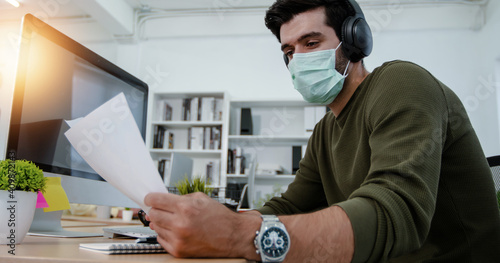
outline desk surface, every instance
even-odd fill
[[[100,226],[110,226],[143,225],[139,220],[135,219],[131,221],[124,221],[121,219],[102,219],[94,217],[75,216],[71,216],[63,215],[61,222],[62,228],[73,227],[77,227]]]
[[[175,262],[179,263],[190,262],[216,262],[233,263],[248,262],[244,259],[179,259],[167,254],[136,254],[114,255],[108,255],[96,252],[79,249],[79,243],[91,243],[134,242],[133,240],[115,239],[110,239],[102,237],[84,238],[60,238],[32,236],[26,236],[23,242],[15,246],[15,255],[8,254],[9,247],[5,245],[0,245],[0,262],[51,262],[49,263],[71,262],[166,262],[170,263]],[[102,232],[102,227],[88,227],[65,227],[66,230],[89,232]]]

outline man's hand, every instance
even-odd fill
[[[202,193],[196,193],[180,196],[172,194],[158,193],[150,193],[145,198],[145,204],[152,207],[148,215],[150,222],[150,227],[158,233],[158,242],[172,255],[178,257],[244,257],[250,259],[257,259],[253,245],[253,240],[256,231],[260,226],[261,219],[258,215],[253,213],[247,215],[235,213]]]
[[[145,204],[152,207],[149,213],[150,227],[158,233],[158,242],[172,255],[178,257],[243,257],[250,260],[260,260],[260,256],[256,254],[253,242],[256,230],[259,230],[262,220],[256,211],[247,212],[242,214],[235,213],[202,193],[197,193],[180,196],[172,194],[158,193],[151,193],[146,196]],[[312,260],[316,262],[350,262],[353,256],[354,248],[354,238],[350,220],[340,207],[333,206],[313,213],[290,216],[280,216],[280,220],[284,223],[291,237],[291,247],[284,262],[305,262]]]

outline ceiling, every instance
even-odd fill
[[[208,10],[213,9],[218,7],[223,8],[235,8],[233,9],[242,8],[266,8],[270,6],[274,1],[274,0],[209,0],[183,0],[179,1],[167,0],[125,0],[129,5],[135,8],[140,8],[144,6],[148,6],[161,9],[168,9],[172,10],[179,9],[204,9]]]
[[[111,39],[126,40],[133,40],[159,37],[213,35],[252,34],[268,33],[263,25],[262,18],[265,11],[275,0],[83,0],[19,0],[21,7],[15,8],[4,0],[0,0],[0,27],[9,23],[18,24],[25,13],[31,13],[41,18],[45,21],[50,20],[51,24],[63,32],[76,35],[75,31],[79,31],[80,39],[87,31],[89,40],[107,40]],[[453,28],[478,30],[483,26],[486,20],[485,11],[488,0],[358,0],[365,13],[368,22],[374,31],[391,30],[437,29],[448,29]],[[196,28],[188,25],[197,24]]]
[[[235,11],[243,9],[266,9],[276,0],[180,0],[115,0],[111,2],[123,1],[129,5],[132,9],[150,8],[154,8],[174,11],[179,10],[191,11],[196,10],[205,10],[210,11],[219,8]],[[89,0],[54,0],[50,1],[30,0],[18,0],[21,4],[21,8],[16,8],[4,0],[0,0],[0,14],[1,12],[0,22],[15,19],[19,19],[19,17],[28,12],[34,13],[39,12],[46,12],[49,16],[66,17],[75,17],[87,15],[75,2],[79,1],[84,3]],[[358,0],[358,3],[364,8],[382,7],[397,4],[404,6],[418,6],[446,4],[477,5],[484,4],[488,0]]]

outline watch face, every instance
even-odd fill
[[[263,234],[260,242],[261,242],[262,253],[269,257],[273,258],[277,258],[282,256],[286,253],[288,249],[289,243],[288,237],[285,231],[277,227],[271,227],[266,230]]]

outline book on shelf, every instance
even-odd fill
[[[163,148],[163,144],[165,128],[163,126],[155,125],[154,128],[153,144],[153,148],[157,149],[159,148]]]
[[[242,149],[241,147],[237,147],[234,149],[228,149],[227,171],[228,174],[233,174],[237,175],[244,174],[245,172],[245,157],[243,156]]]
[[[201,109],[200,107],[201,113],[201,118],[200,120],[205,122],[214,121],[214,106],[215,98],[213,97],[202,97],[201,100]]]
[[[158,171],[162,179],[165,180],[167,174],[170,168],[170,158],[162,158],[158,160]]]
[[[200,104],[199,99],[198,97],[193,97],[195,98],[191,98],[190,107],[190,120],[193,121],[198,121],[200,120],[199,115]]]
[[[222,121],[223,119],[224,104],[224,100],[221,98],[215,98],[214,103],[214,115],[213,120],[216,121]]]
[[[159,119],[161,121],[171,121],[172,119],[172,107],[168,102],[167,100],[160,100],[157,105]]]
[[[158,149],[173,149],[174,147],[174,134],[163,126],[156,125],[154,129],[153,144],[153,148]]]
[[[221,149],[221,126],[210,127],[206,126],[202,126],[198,127],[192,127],[188,128],[188,149],[195,150],[206,150],[213,149],[211,150]]]
[[[216,121],[221,121],[223,117],[223,113],[224,101],[222,98],[208,97],[193,97],[191,98],[184,98],[182,101],[182,113],[181,119],[185,121],[201,121],[205,122]]]
[[[171,121],[172,119],[172,107],[166,102],[164,102],[164,107],[163,120],[166,121]]]
[[[220,181],[220,160],[214,160],[209,162],[208,162],[206,166],[206,182],[207,182],[212,185],[219,185]]]
[[[167,130],[166,132],[165,130],[165,136],[163,137],[167,138],[167,142],[166,147],[163,148],[174,149],[174,136],[173,132]]]
[[[185,98],[184,100],[183,98],[182,109],[182,114],[181,118],[183,121],[187,121],[191,120],[191,98]]]
[[[221,149],[221,126],[217,126],[213,127],[206,127],[205,130],[205,149],[211,149],[216,150]]]
[[[232,149],[228,149],[227,164],[227,174],[234,174],[234,151]]]
[[[221,149],[221,133],[222,128],[221,126],[211,127],[211,135],[210,149]]]
[[[157,243],[81,243],[79,247],[86,250],[107,254],[139,254],[162,253],[167,253],[165,249],[161,245]]]
[[[211,147],[212,137],[212,127],[204,127],[203,134],[204,132],[203,141],[203,149],[214,149]]]
[[[234,149],[235,153],[234,156],[235,160],[234,162],[235,166],[235,170],[234,170],[236,175],[237,175],[241,174],[242,166],[242,149],[241,147],[237,147]]]
[[[188,129],[188,149],[195,150],[202,150],[204,145],[203,144],[204,134],[203,136],[204,131],[204,127],[191,127],[189,128]]]

